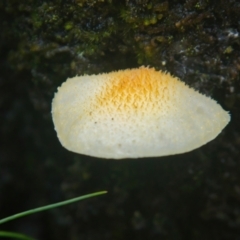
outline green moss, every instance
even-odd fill
[[[183,4],[166,1],[160,3],[156,0],[148,1],[128,1],[124,2],[114,1],[96,1],[79,0],[74,3],[47,2],[39,3],[32,0],[27,3],[22,3],[16,11],[14,1],[7,2],[6,13],[18,16],[18,20],[10,23],[9,28],[15,29],[15,37],[19,39],[17,49],[11,52],[8,58],[13,68],[22,69],[42,68],[41,64],[47,55],[48,59],[57,55],[67,55],[77,63],[81,61],[82,67],[75,70],[84,68],[85,64],[96,62],[93,72],[97,71],[110,62],[117,67],[130,66],[142,64],[162,67],[161,63],[165,62],[164,68],[174,72],[182,72],[177,70],[175,66],[181,66],[183,57],[192,63],[185,68],[193,70],[189,71],[194,73],[197,67],[205,70],[197,71],[210,79],[220,68],[221,76],[228,78],[229,73],[227,69],[233,68],[237,71],[237,65],[230,59],[223,60],[221,64],[217,62],[214,63],[210,60],[218,54],[218,59],[225,59],[227,55],[232,54],[233,58],[238,56],[236,49],[236,43],[232,45],[235,37],[228,37],[227,30],[237,31],[235,27],[235,13],[239,7],[234,2],[226,7],[220,3],[216,5],[206,0],[190,0]],[[224,9],[227,17],[227,27],[221,27],[226,18],[219,14],[219,9]],[[196,82],[199,76],[190,76],[185,75],[186,81]],[[191,58],[195,58],[200,55],[204,57],[194,66]],[[79,51],[83,57],[79,61],[77,58]],[[21,31],[21,26],[25,26],[25,31]],[[223,68],[219,65],[226,64]],[[125,61],[131,58],[131,62]],[[69,75],[68,71],[63,75]],[[122,66],[118,66],[121,61]],[[56,67],[53,60],[52,64]],[[69,49],[64,51],[61,49]]]
[[[232,53],[233,49],[232,46],[228,46],[224,51],[225,54],[229,54]]]

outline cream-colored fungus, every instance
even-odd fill
[[[79,76],[69,79],[60,86],[52,102],[52,112],[53,120],[58,137],[62,145],[69,150],[74,152],[101,158],[110,158],[114,159],[152,157],[171,155],[190,151],[203,145],[215,138],[229,122],[231,116],[215,101],[199,93],[168,73],[157,71],[153,68],[141,67],[137,69],[129,69],[120,71],[88,76]]]

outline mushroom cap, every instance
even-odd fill
[[[177,78],[165,72],[157,71],[153,68],[142,67],[135,69],[130,69],[96,75],[84,76],[78,76],[70,78],[59,87],[52,103],[52,117],[58,137],[62,145],[69,150],[74,152],[101,158],[108,158],[115,159],[165,156],[187,152],[202,146],[216,137],[230,120],[229,114],[215,101],[190,88]]]

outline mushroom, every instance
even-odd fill
[[[168,73],[145,67],[130,69],[96,75],[77,76],[66,80],[58,90],[54,97],[52,104],[52,117],[59,140],[64,147],[73,152],[101,158],[120,159],[164,156],[188,152],[201,146],[214,139],[230,121],[230,116],[216,101],[199,93]]]

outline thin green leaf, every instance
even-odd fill
[[[0,224],[2,224],[9,221],[22,217],[28,215],[33,214],[39,212],[45,211],[51,209],[62,206],[75,202],[89,198],[101,195],[107,193],[107,191],[102,191],[98,192],[89,194],[74,198],[64,201],[37,208],[26,211],[16,214],[13,215],[0,220]]]
[[[15,239],[28,240],[34,240],[34,239],[25,235],[14,232],[2,231],[0,231],[0,237],[15,238]]]

